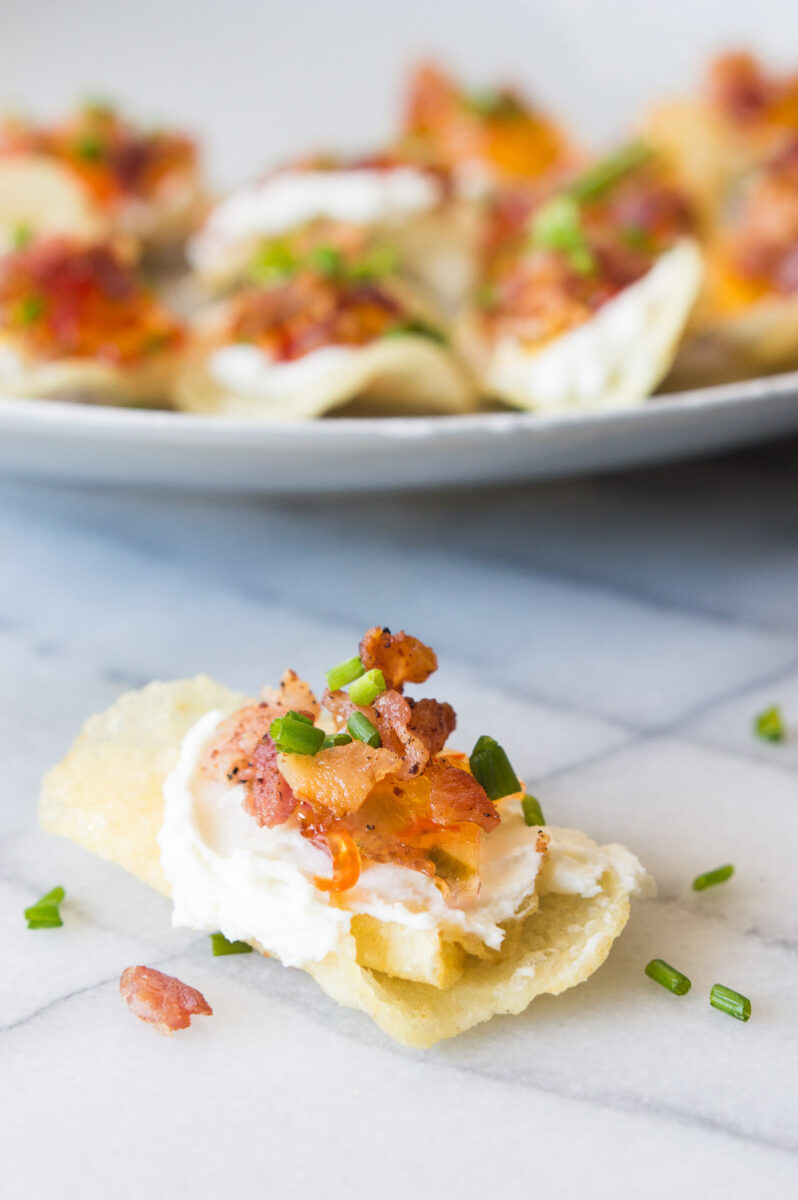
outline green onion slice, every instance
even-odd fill
[[[386,684],[383,673],[377,668],[373,668],[351,683],[349,690],[349,696],[353,703],[360,706],[370,705],[380,694],[386,690]]]
[[[718,983],[711,988],[710,997],[710,1004],[717,1009],[735,1018],[744,1022],[748,1021],[751,1015],[751,1003],[749,999],[736,991]]]
[[[33,905],[25,909],[24,913],[29,929],[58,927],[63,925],[59,907],[65,896],[64,888],[59,886],[54,888]]]
[[[344,732],[325,736],[321,749],[325,750],[349,744],[354,740],[350,734]]]
[[[734,867],[729,863],[711,871],[701,874],[694,879],[692,885],[694,890],[701,891],[709,887],[722,883],[731,878],[734,873]]]
[[[545,821],[539,801],[534,797],[526,793],[521,799],[521,803],[526,826],[541,826],[545,825]]]
[[[639,166],[651,159],[653,155],[653,149],[642,141],[634,141],[601,160],[571,183],[568,188],[569,194],[577,200],[590,201],[602,198],[621,179]]]
[[[371,723],[365,715],[359,712],[355,712],[348,717],[347,728],[354,739],[361,741],[374,748],[380,747],[382,743],[379,732],[375,726]]]
[[[339,690],[364,674],[365,669],[360,658],[355,656],[338,664],[326,672],[327,683],[330,691]]]
[[[22,249],[28,246],[32,240],[33,236],[33,230],[30,224],[26,222],[20,222],[13,227],[10,239],[12,248],[17,250]]]
[[[330,278],[336,278],[343,274],[344,261],[341,251],[333,245],[319,245],[311,250],[307,257],[309,265],[323,275]]]
[[[254,283],[264,286],[269,286],[289,278],[299,268],[299,260],[288,242],[281,240],[276,240],[266,244],[258,250],[249,267],[249,275]]]
[[[657,958],[650,961],[645,968],[645,974],[650,978],[668,990],[677,995],[684,995],[690,990],[691,984],[689,978],[661,959]]]
[[[213,956],[222,956],[238,954],[251,953],[253,949],[251,945],[245,942],[238,940],[229,941],[220,931],[210,935]]]
[[[513,769],[503,748],[491,737],[484,735],[478,739],[470,756],[470,766],[472,773],[485,790],[490,800],[494,802],[504,797],[521,791],[521,784]]]
[[[587,240],[582,223],[579,203],[573,195],[563,192],[547,202],[533,214],[531,226],[531,241],[534,248],[557,251],[565,256],[573,270],[580,274],[590,274],[596,267],[596,260]]]
[[[91,162],[98,162],[104,157],[104,147],[102,142],[99,138],[92,134],[84,134],[78,140],[75,148],[78,155],[86,161]]]
[[[775,743],[784,741],[786,731],[781,710],[777,704],[760,713],[754,720],[754,731],[757,737],[763,740]]]
[[[444,345],[448,344],[448,338],[440,329],[422,320],[413,318],[395,323],[385,330],[381,336],[385,338],[392,338],[408,336],[418,336],[423,337],[438,344]]]
[[[269,732],[276,745],[278,752],[314,755],[318,752],[324,741],[325,735],[323,730],[315,727],[305,715],[291,711],[282,717],[273,719]]]

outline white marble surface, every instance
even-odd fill
[[[0,483],[0,748],[5,773],[0,810],[0,1062],[2,1195],[9,1200],[49,1197],[316,1196],[334,1200],[506,1197],[788,1197],[798,1183],[798,1038],[796,1034],[798,873],[798,442],[732,459],[597,480],[485,493],[273,502],[69,491]],[[81,721],[130,685],[204,670],[246,690],[276,677],[287,663],[309,674],[347,654],[360,630],[377,621],[414,630],[437,646],[442,663],[436,694],[450,696],[460,713],[463,745],[486,728],[499,733],[551,818],[633,846],[659,880],[659,900],[640,904],[608,962],[588,984],[422,1053],[396,1047],[362,1015],[337,1008],[303,974],[256,957],[212,959],[205,936],[170,930],[168,904],[117,869],[35,829],[35,802],[40,774],[66,750]],[[132,1018],[116,993],[120,971],[134,961],[157,965],[201,987],[216,1012],[169,1042]],[[62,930],[27,932],[21,909],[57,882],[68,889]],[[694,980],[689,997],[674,998],[644,978],[643,965],[655,954],[679,964]],[[789,744],[765,747],[750,735],[751,716],[780,700],[792,725]],[[751,996],[754,1016],[746,1026],[710,1009],[707,990],[720,980]],[[689,890],[693,875],[727,860],[737,865],[733,882],[699,896]]]

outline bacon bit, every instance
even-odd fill
[[[732,119],[742,122],[748,122],[759,117],[767,108],[773,97],[772,81],[767,78],[760,63],[750,54],[745,52],[732,52],[719,57],[710,66],[707,89],[711,103]]]
[[[278,756],[275,744],[270,735],[266,734],[258,743],[253,753],[251,761],[252,778],[243,803],[243,808],[255,818],[260,826],[274,827],[286,821],[296,808],[297,799],[290,785],[278,768]]]
[[[253,777],[252,760],[256,747],[268,733],[269,726],[274,718],[285,714],[282,706],[263,701],[247,705],[221,722],[210,745],[205,749],[200,760],[200,769],[216,780],[247,784]]]
[[[360,645],[360,656],[366,670],[377,668],[382,671],[387,687],[401,693],[406,682],[422,684],[437,668],[437,657],[432,649],[416,638],[408,635],[403,631],[393,635],[388,628],[374,627],[367,631]]]
[[[226,334],[229,340],[256,344],[275,361],[293,361],[323,346],[338,345],[362,346],[381,336],[407,314],[403,306],[387,291],[373,281],[330,278],[304,269],[281,284],[264,289],[251,289],[242,293],[234,302]]]
[[[445,745],[448,738],[456,727],[456,715],[451,705],[431,698],[424,698],[419,700],[407,700],[412,712],[408,729],[423,742],[431,755],[439,753]]]
[[[318,816],[339,818],[356,811],[363,803],[376,783],[395,770],[399,763],[398,755],[385,748],[375,749],[358,740],[345,745],[321,751],[314,756],[307,755],[285,754],[280,757],[280,771],[298,799],[306,801]]]
[[[167,350],[175,350],[183,341],[182,329],[143,285],[134,270],[111,243],[89,246],[55,236],[5,256],[0,267],[0,322],[28,345],[35,356],[42,358],[92,358],[117,366],[130,366]]]
[[[124,970],[120,980],[120,993],[132,1012],[143,1021],[154,1025],[159,1032],[170,1036],[173,1031],[188,1027],[193,1015],[212,1015],[213,1010],[199,991],[178,979],[146,966],[130,966]]]
[[[279,708],[285,712],[292,710],[297,711],[313,719],[314,723],[318,718],[320,711],[320,705],[307,682],[299,677],[295,671],[289,669],[284,673],[278,690],[268,687],[262,688],[260,693],[262,701],[272,706],[275,710]]]
[[[412,710],[408,701],[395,690],[387,690],[376,698],[373,706],[374,720],[379,731],[383,745],[394,751],[401,758],[401,764],[394,773],[398,779],[412,778],[421,774],[429,761],[430,753],[422,738],[413,733],[409,728],[412,717]]]
[[[337,828],[326,833],[319,839],[313,839],[328,852],[332,861],[332,877],[315,877],[314,884],[320,890],[335,893],[344,891],[354,887],[360,877],[361,867],[361,858],[357,845],[349,832],[342,828]]]
[[[500,816],[496,807],[477,780],[466,770],[448,764],[444,758],[432,762],[427,769],[426,774],[431,783],[429,810],[432,820],[440,824],[455,824],[468,821],[478,826],[488,833],[500,823]]]

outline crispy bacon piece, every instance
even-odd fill
[[[445,745],[448,738],[456,727],[456,715],[451,705],[431,698],[424,698],[419,700],[408,700],[411,711],[409,730],[423,742],[431,755],[439,753]]]
[[[383,745],[393,750],[401,758],[401,765],[397,767],[395,774],[398,779],[407,779],[419,775],[429,762],[430,752],[424,741],[411,730],[412,710],[408,701],[397,690],[387,690],[376,698],[373,705],[374,721],[380,733]]]
[[[194,1014],[211,1015],[213,1010],[199,991],[176,978],[149,967],[139,965],[125,968],[120,980],[120,993],[132,1012],[143,1021],[154,1025],[161,1034],[170,1035],[176,1030],[188,1027]]]
[[[418,639],[406,634],[403,630],[394,635],[388,628],[374,627],[367,631],[360,644],[360,656],[366,670],[377,668],[382,671],[387,687],[402,693],[405,683],[422,683],[437,669],[437,657],[432,649]]]
[[[284,673],[278,689],[267,687],[261,688],[261,700],[285,712],[290,710],[297,711],[312,718],[315,722],[320,712],[320,705],[307,682],[299,677],[295,671],[289,669]]]
[[[266,734],[257,744],[251,758],[252,780],[243,803],[245,810],[256,819],[260,826],[274,827],[283,823],[295,810],[298,801],[291,787],[278,768],[278,756],[275,744],[270,735]]]
[[[267,735],[272,720],[284,712],[281,706],[265,701],[245,706],[220,723],[213,741],[204,751],[199,765],[211,778],[221,781],[226,779],[230,783],[248,783],[253,777],[252,757],[259,742]]]
[[[374,281],[332,278],[304,269],[282,283],[265,289],[249,289],[240,294],[234,302],[226,335],[229,340],[256,344],[276,361],[293,361],[323,346],[338,345],[362,346],[383,335],[408,313],[391,293]]]
[[[315,755],[284,754],[280,761],[280,771],[297,798],[306,801],[312,808],[317,818],[339,818],[356,811],[363,803],[375,784],[395,770],[399,763],[398,756],[389,749],[368,747],[364,742],[354,741],[346,745],[321,751]]]
[[[431,783],[429,810],[432,820],[439,824],[457,824],[468,820],[488,833],[500,823],[500,816],[496,807],[477,780],[467,770],[448,764],[445,759],[435,759],[429,766],[426,773]]]
[[[52,237],[5,256],[0,267],[0,323],[19,337],[37,358],[92,358],[117,366],[135,365],[163,351],[176,349],[184,340],[181,328],[142,283],[135,271],[112,244],[84,245],[63,237]]]

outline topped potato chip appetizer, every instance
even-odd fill
[[[278,687],[252,701],[204,678],[150,686],[122,697],[109,712],[89,721],[69,755],[45,780],[40,810],[42,826],[113,860],[174,899],[174,924],[220,932],[310,973],[335,1000],[369,1013],[388,1034],[409,1045],[428,1046],[500,1013],[521,1012],[538,993],[557,993],[584,980],[601,964],[628,917],[630,896],[652,886],[636,857],[619,845],[599,846],[576,831],[545,826],[539,803],[524,790],[501,746],[489,736],[479,738],[470,756],[446,748],[457,719],[449,703],[406,695],[408,685],[423,684],[438,664],[433,650],[412,636],[377,627],[367,631],[356,655],[327,671],[328,687],[321,698],[289,670]]]

